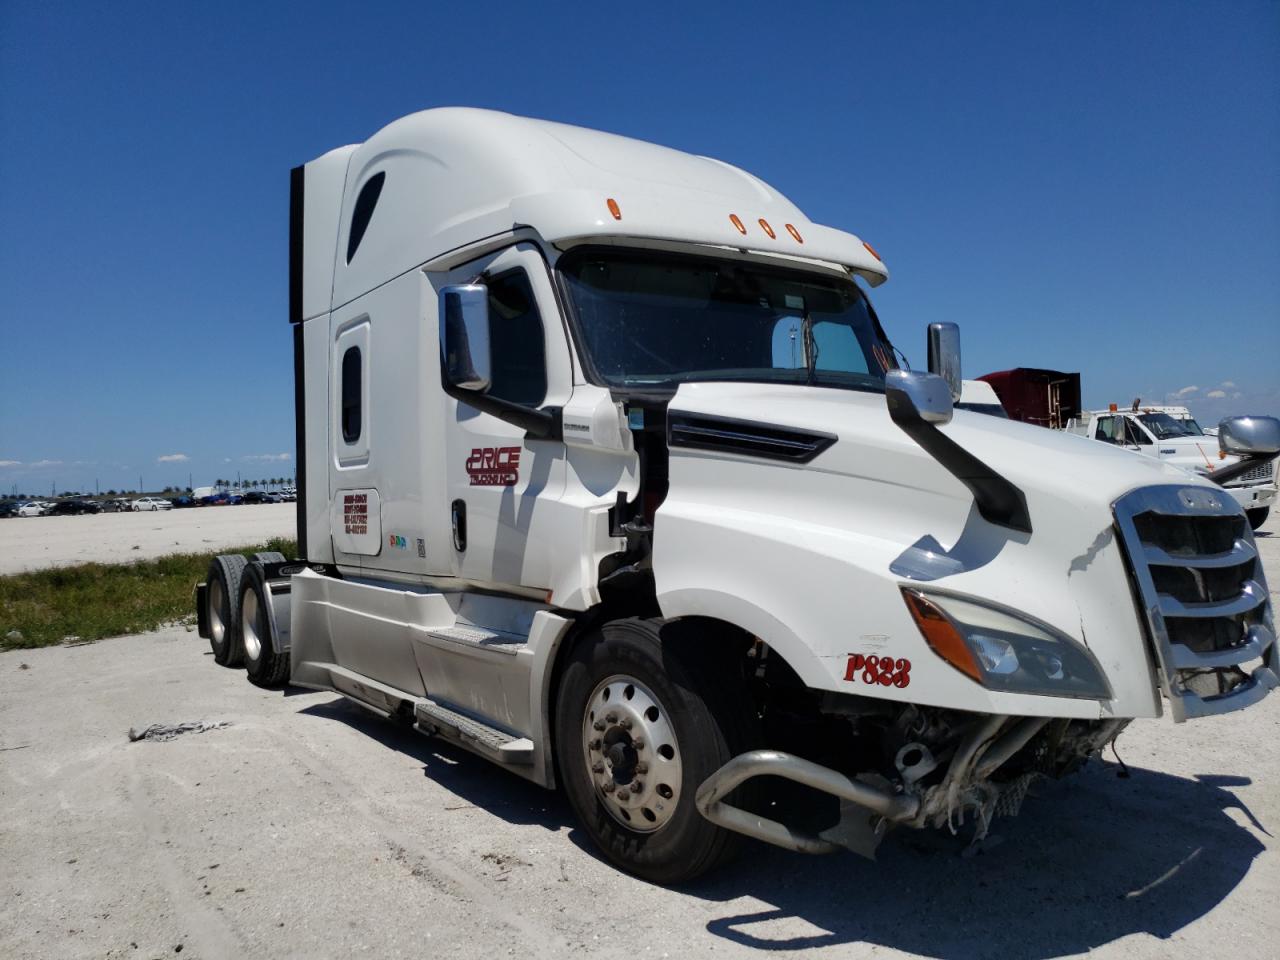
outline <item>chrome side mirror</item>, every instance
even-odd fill
[[[445,385],[476,392],[484,392],[490,386],[491,378],[490,336],[487,287],[482,284],[444,286],[439,293],[439,314],[442,369]]]
[[[916,421],[934,425],[948,424],[953,417],[953,400],[950,384],[938,374],[895,369],[887,372],[885,377],[887,405],[892,419],[900,425]]]
[[[927,355],[929,372],[940,376],[945,380],[949,387],[953,403],[960,400],[962,389],[960,334],[958,325],[950,322],[929,323],[927,330]]]
[[[1245,456],[1272,456],[1280,452],[1280,419],[1268,416],[1239,416],[1226,418],[1220,421],[1218,437],[1220,449],[1223,453]]]

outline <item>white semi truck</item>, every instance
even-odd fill
[[[1217,435],[1205,434],[1186,407],[1151,407],[1135,402],[1130,409],[1120,410],[1115,403],[1105,410],[1085,411],[1068,422],[1066,429],[1076,434],[1112,444],[1135,453],[1159,459],[1188,471],[1204,475],[1214,480],[1243,508],[1252,528],[1256,530],[1265,522],[1278,494],[1274,459],[1232,456],[1220,447]]]
[[[397,120],[362,144],[337,149],[292,171],[290,278],[298,448],[299,558],[218,556],[198,594],[199,627],[223,665],[244,663],[253,682],[333,690],[370,710],[458,744],[546,787],[560,787],[604,857],[658,883],[685,880],[725,860],[743,834],[799,851],[872,850],[888,827],[976,823],[979,837],[994,814],[1016,812],[1034,778],[1070,773],[1136,718],[1193,718],[1248,707],[1276,686],[1280,663],[1262,567],[1241,508],[1212,483],[1099,443],[954,409],[960,386],[958,332],[948,323],[930,327],[930,374],[904,369],[865,292],[889,277],[879,255],[856,236],[814,223],[771,186],[732,165],[617,136],[481,110],[434,109]],[[1280,450],[1280,422],[1227,423],[1221,443],[1248,455]]]

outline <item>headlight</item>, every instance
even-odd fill
[[[921,633],[937,655],[986,688],[1007,692],[1094,699],[1111,699],[1110,688],[1097,661],[1085,647],[1046,624],[1024,614],[948,594],[926,593],[903,587],[903,597]]]

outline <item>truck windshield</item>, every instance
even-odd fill
[[[1160,440],[1179,437],[1198,436],[1204,436],[1198,425],[1194,420],[1178,420],[1165,413],[1150,413],[1141,415],[1138,419]]]
[[[581,339],[594,373],[609,386],[651,389],[691,381],[719,380],[796,383],[861,390],[883,391],[885,371],[895,367],[892,349],[863,293],[851,280],[718,258],[594,249],[567,255],[560,265],[576,311]]]

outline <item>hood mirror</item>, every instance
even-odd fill
[[[1250,457],[1277,455],[1280,451],[1280,419],[1267,416],[1239,416],[1226,418],[1220,421],[1218,439],[1222,453]]]
[[[950,322],[929,323],[927,330],[927,347],[928,369],[930,373],[941,376],[948,384],[953,402],[958,402],[961,396],[962,384],[960,334],[958,325]]]
[[[953,412],[953,400],[950,384],[938,374],[895,369],[885,373],[886,401],[892,420],[900,425],[909,422],[922,422],[926,424],[938,425],[950,423]]]
[[[467,284],[442,287],[439,293],[439,315],[442,364],[446,385],[469,391],[482,392],[489,388],[491,380],[490,336],[487,287],[483,284]]]

